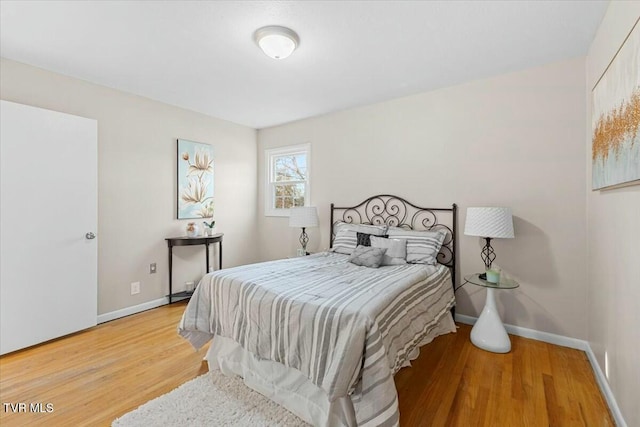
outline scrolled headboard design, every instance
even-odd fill
[[[359,224],[387,225],[414,230],[447,230],[447,236],[437,257],[438,262],[450,268],[454,286],[456,282],[456,261],[457,237],[456,233],[457,217],[457,206],[454,202],[451,208],[429,208],[417,206],[398,196],[392,195],[375,195],[354,206],[340,207],[331,204],[330,247],[332,247],[334,236],[334,225],[339,222]]]

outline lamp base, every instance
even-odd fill
[[[496,257],[494,250],[491,246],[491,238],[485,238],[486,243],[481,252],[481,257],[485,265],[485,270],[490,269],[492,264]]]
[[[305,227],[302,227],[302,232],[299,239],[300,242],[302,247],[302,252],[303,254],[307,254],[306,248],[309,240],[308,235],[305,230]]]

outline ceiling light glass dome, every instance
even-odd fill
[[[258,29],[255,33],[255,39],[257,43],[266,55],[274,59],[284,59],[291,55],[297,47],[299,43],[299,37],[294,31],[288,28],[279,26],[268,26]]]

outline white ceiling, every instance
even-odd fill
[[[584,55],[607,8],[608,1],[257,1],[46,1],[38,2],[1,0],[0,5],[0,55],[4,57],[168,103],[255,128],[263,128],[321,114],[417,93],[489,76]],[[296,31],[301,39],[299,48],[288,59],[277,61],[260,52],[252,37],[255,30],[266,25],[284,25]]]

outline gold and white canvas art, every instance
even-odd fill
[[[627,183],[640,182],[640,26],[637,20],[635,26],[593,89],[592,106],[592,189],[596,190]]]

